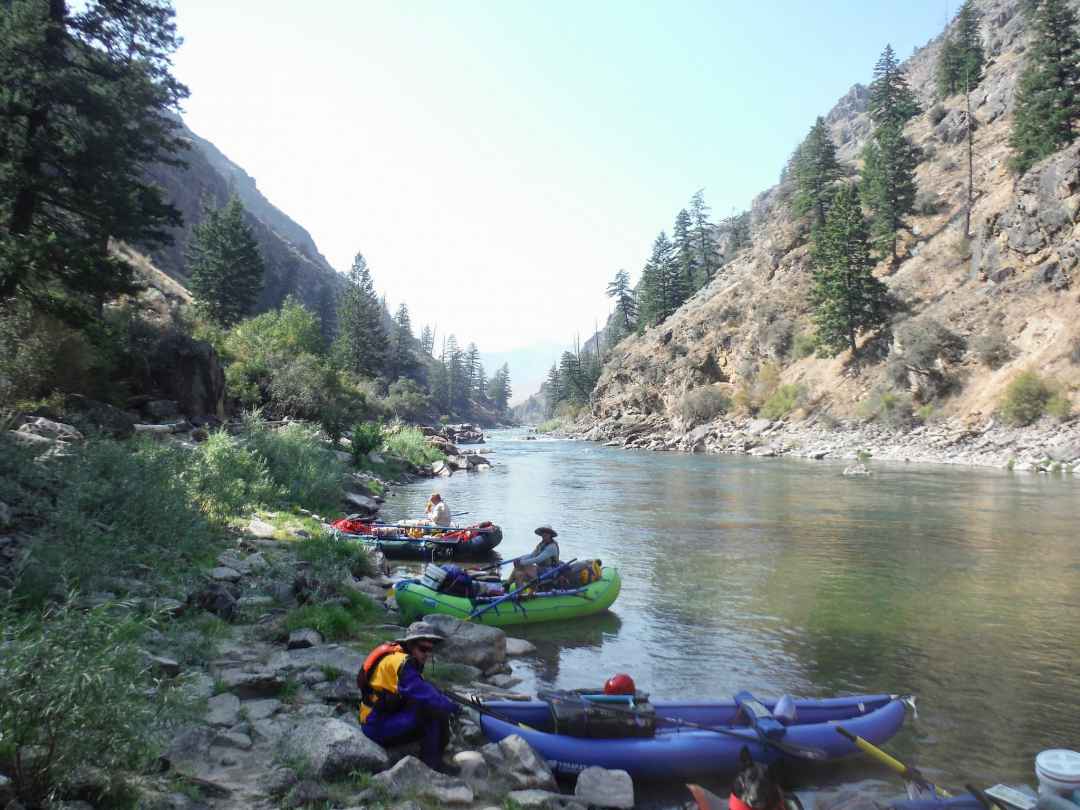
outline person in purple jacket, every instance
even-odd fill
[[[442,755],[449,742],[449,718],[462,709],[422,677],[423,669],[435,646],[443,640],[426,621],[411,623],[404,638],[378,646],[365,660],[357,679],[362,693],[360,712],[361,727],[366,736],[384,747],[392,747],[420,740],[422,761],[430,767],[441,772],[452,770],[443,764]]]

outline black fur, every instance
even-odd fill
[[[784,796],[776,770],[772,765],[767,766],[754,762],[747,747],[743,746],[740,752],[739,767],[732,786],[732,793],[754,810],[784,810]]]

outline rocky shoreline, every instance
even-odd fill
[[[599,442],[609,446],[679,452],[747,455],[766,458],[785,456],[809,459],[856,459],[994,467],[1022,471],[1080,474],[1080,424],[1043,422],[1027,427],[1010,427],[993,418],[977,426],[953,419],[941,420],[900,432],[880,425],[846,421],[824,421],[814,418],[803,421],[722,418],[690,428],[660,415],[647,416],[627,415],[616,418],[583,420],[559,433],[567,438]]]

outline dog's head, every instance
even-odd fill
[[[740,752],[739,767],[732,786],[732,794],[752,810],[784,810],[784,795],[774,768],[757,763],[753,760],[747,747],[743,746]]]

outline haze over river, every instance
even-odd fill
[[[567,624],[509,630],[538,644],[538,656],[514,663],[522,689],[600,685],[611,673],[627,672],[655,698],[728,698],[743,688],[761,697],[789,694],[812,697],[865,692],[915,693],[920,713],[888,747],[945,784],[1034,783],[1034,754],[1050,747],[1080,748],[1080,486],[1074,477],[938,466],[871,463],[871,478],[844,478],[843,463],[655,453],[556,440],[527,441],[519,430],[488,433],[494,469],[400,488],[384,509],[386,519],[419,514],[432,488],[442,492],[461,522],[492,519],[504,528],[500,554],[506,559],[532,550],[535,527],[548,522],[558,530],[562,559],[598,557],[621,570],[624,587],[610,614]],[[799,787],[829,787],[859,779],[859,791],[882,797],[899,795],[901,783],[864,759],[797,774]]]

